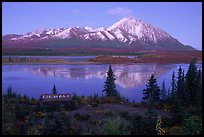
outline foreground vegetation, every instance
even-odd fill
[[[17,95],[9,86],[6,94],[2,96],[2,130],[3,134],[8,135],[12,134],[29,135],[96,135],[100,134],[105,135],[184,135],[195,135],[202,134],[202,83],[201,70],[197,70],[196,64],[195,60],[192,60],[189,66],[189,68],[185,75],[181,67],[180,69],[179,67],[177,79],[174,72],[172,75],[172,84],[171,89],[166,90],[164,81],[162,87],[158,87],[156,78],[152,74],[148,81],[147,85],[143,92],[144,93],[143,102],[141,103],[130,102],[125,97],[121,97],[119,93],[116,89],[114,73],[110,65],[107,74],[107,78],[104,84],[104,96],[100,96],[96,95],[87,97],[74,95],[71,96],[71,101],[63,105],[58,103],[51,105],[41,105],[40,101],[36,99],[25,96]],[[54,94],[58,93],[55,84],[52,91]]]

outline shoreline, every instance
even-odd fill
[[[62,56],[63,55],[55,56],[34,56],[32,55],[28,56],[20,55],[2,56],[2,65],[12,65],[16,64],[23,65],[46,65],[44,64],[53,65],[69,65],[98,64],[136,64],[140,63],[163,64],[178,64],[183,63],[187,64],[194,58],[196,58],[197,62],[202,64],[202,53],[194,53],[182,54],[177,52],[170,54],[166,52],[152,52],[148,53],[143,53],[139,55],[126,55],[128,56],[121,55],[123,56],[117,55],[102,55],[94,56],[88,55],[90,56],[84,56],[86,58],[83,58],[83,56]],[[80,58],[80,60],[72,60],[75,58]],[[71,60],[68,59],[73,59]]]
[[[187,62],[168,62],[164,63],[156,62],[136,62],[132,63],[134,62],[130,63],[131,62],[127,63],[129,62],[120,63],[116,62],[112,63],[108,62],[91,62],[87,61],[85,62],[68,62],[64,63],[56,62],[49,63],[51,62],[42,62],[38,63],[30,62],[11,62],[13,63],[6,62],[2,62],[2,65],[102,65],[117,64],[115,65],[120,64],[118,65],[122,64],[127,65],[144,64],[190,64]],[[198,61],[197,64],[202,64],[202,61]]]

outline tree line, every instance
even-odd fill
[[[196,65],[196,60],[194,57],[190,62],[186,75],[184,71],[180,66],[177,73],[178,73],[177,78],[173,70],[171,81],[171,89],[166,90],[165,86],[165,82],[164,80],[160,89],[159,84],[158,86],[156,77],[152,74],[148,80],[146,87],[143,91],[143,103],[147,105],[147,109],[146,114],[150,127],[151,127],[150,132],[154,134],[165,134],[165,130],[161,126],[162,121],[161,117],[157,115],[153,108],[158,108],[172,113],[172,117],[171,122],[173,126],[178,124],[182,125],[181,127],[171,133],[172,134],[202,134],[202,121],[199,120],[202,119],[202,74],[201,69],[198,69]],[[110,65],[108,70],[103,92],[105,92],[106,96],[115,98],[120,99],[120,93],[116,90],[115,79],[112,69]]]
[[[186,74],[185,76],[184,70],[180,67],[179,66],[177,78],[176,79],[175,74],[174,70],[172,74],[171,85],[171,90],[166,90],[165,86],[165,82],[163,81],[161,89],[160,88],[157,83],[156,77],[152,74],[148,81],[146,85],[146,87],[143,91],[143,102],[148,105],[147,114],[150,118],[150,122],[152,122],[154,126],[152,127],[156,127],[156,122],[158,119],[157,115],[154,110],[153,108],[156,107],[166,110],[172,113],[172,123],[176,125],[183,125],[171,134],[201,134],[202,132],[202,121],[200,121],[200,119],[202,120],[202,84],[201,69],[197,69],[196,63],[196,59],[193,59],[190,63]]]
[[[196,62],[194,58],[190,63],[186,75],[184,74],[184,70],[180,67],[179,66],[177,78],[176,80],[175,73],[173,70],[172,77],[171,86],[171,90],[166,90],[165,86],[165,82],[163,81],[161,89],[160,88],[157,83],[156,77],[152,74],[149,79],[145,89],[143,91],[143,102],[148,103],[151,99],[152,104],[157,106],[160,104],[167,102],[175,104],[178,104],[178,107],[181,107],[186,108],[192,106],[201,106],[202,104],[202,84],[201,69],[197,69]],[[180,110],[182,109],[175,108],[175,110]]]

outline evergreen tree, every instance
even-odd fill
[[[179,67],[177,81],[177,86],[176,90],[177,92],[178,98],[182,103],[183,99],[182,101],[184,94],[184,83],[183,78],[184,80],[183,75],[184,77],[182,69],[183,68]]]
[[[167,96],[169,102],[171,95],[170,89],[168,88],[167,92],[168,98]]]
[[[171,96],[170,101],[172,104],[172,106],[171,111],[175,113],[175,114],[179,113],[180,110],[179,109],[180,106],[178,105],[180,105],[179,102],[177,91],[177,87],[175,77],[175,72],[173,71],[172,75],[171,88],[172,88],[171,91]]]
[[[153,100],[151,102],[154,104],[158,102],[159,102],[160,98],[160,90],[158,84],[157,86],[157,81],[153,74],[152,74],[149,80],[148,79],[148,84],[146,84],[146,89],[143,90],[144,98],[143,96],[143,101],[147,103],[149,99]]]
[[[111,66],[110,64],[109,69],[107,73],[107,78],[105,82],[103,83],[105,83],[103,92],[107,92],[105,93],[107,97],[117,97],[115,98],[119,97],[120,97],[120,96],[117,91],[116,89],[115,80],[116,80],[113,73]]]
[[[7,96],[10,97],[11,95],[11,91],[9,86],[7,89]]]
[[[198,111],[201,112],[202,112],[202,82],[201,71],[199,68],[196,80],[197,85],[197,89],[196,93],[195,104],[197,108],[198,106]]]
[[[184,85],[185,83],[184,84],[185,80],[185,74],[183,69],[183,73],[181,74],[183,74],[182,79],[183,77],[182,81]],[[184,89],[185,91],[185,88]]]
[[[183,89],[184,96],[183,94],[183,101],[187,103],[185,104],[189,104],[186,102],[188,102],[190,101],[186,99],[190,98],[188,96],[188,94],[185,89],[185,76],[184,69],[182,75],[183,73],[182,77]]]
[[[197,72],[196,59],[194,58],[190,63],[186,76],[186,90],[188,94],[189,92],[189,98],[191,105],[194,105],[195,101],[196,92],[198,87],[197,86],[197,82],[196,84],[197,80],[196,82]]]
[[[175,74],[173,70],[172,79],[171,85],[172,89],[171,90],[172,96],[175,96],[176,92],[176,85]]]
[[[9,62],[12,62],[12,60],[10,56],[9,58]]]
[[[13,93],[11,85],[7,88],[7,96],[9,97],[13,97],[14,95],[14,93]]]
[[[53,94],[57,94],[57,91],[55,86],[54,84],[52,91]]]
[[[165,86],[165,80],[163,80],[161,91],[160,96],[161,100],[164,100],[162,101],[166,100],[167,92]]]

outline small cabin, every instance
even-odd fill
[[[42,96],[41,94],[40,101],[42,104],[51,104],[56,102],[65,103],[71,101],[71,95],[69,94],[43,94]]]

